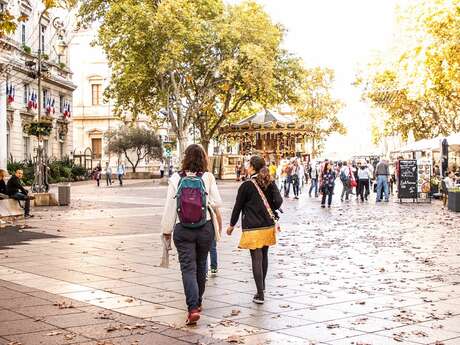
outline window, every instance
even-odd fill
[[[63,159],[65,157],[64,146],[64,142],[60,142],[60,159]]]
[[[26,160],[30,158],[30,137],[23,137],[24,155],[24,159]]]
[[[60,95],[59,98],[59,109],[61,114],[65,113],[64,112],[64,104],[65,100],[63,95]]]
[[[24,88],[23,99],[24,105],[28,106],[27,105],[29,100],[30,94],[30,85],[28,84],[24,84],[23,87]]]
[[[100,105],[101,103],[101,88],[101,84],[92,84],[92,105]]]
[[[8,122],[7,123],[7,155],[8,159],[10,158],[11,150],[11,145],[10,130],[10,126]]]
[[[0,3],[0,13],[3,13],[6,9],[6,5],[4,3]]]
[[[22,45],[26,45],[26,25],[24,22],[21,26],[21,39]]]
[[[101,159],[102,157],[102,139],[100,138],[93,138],[92,141],[92,145],[93,159]]]
[[[44,25],[41,26],[40,44],[40,48],[41,52],[44,52],[45,50],[45,35],[47,27]]]
[[[46,89],[44,89],[43,92],[43,96],[42,107],[45,108],[46,108],[46,101],[49,96],[49,91]]]

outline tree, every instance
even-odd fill
[[[387,114],[385,121],[385,135],[400,134],[406,139],[411,132],[416,139],[428,138],[460,131],[460,44],[460,0],[418,0],[402,10],[400,16],[400,40],[396,43],[395,54],[388,59],[370,64],[366,77],[359,77],[358,84],[364,86],[363,97],[375,107],[385,110]]]
[[[106,52],[112,71],[111,83],[105,95],[114,99],[117,115],[122,116],[128,112],[136,116],[143,113],[157,119],[165,119],[170,123],[180,145],[180,152],[184,151],[187,129],[194,123],[200,132],[200,138],[205,149],[217,131],[228,119],[237,117],[242,109],[254,103],[274,103],[278,99],[286,98],[286,90],[291,86],[289,66],[295,60],[279,48],[284,33],[255,2],[249,1],[236,5],[225,5],[222,0],[165,0],[161,1],[126,0],[103,2],[99,0],[86,0],[82,8],[81,17],[84,21],[95,20],[94,12],[102,19],[98,37],[98,42]]]
[[[10,34],[15,32],[17,27],[19,23],[24,22],[28,20],[28,16],[23,14],[16,16],[10,13],[10,12],[7,8],[5,11],[0,13],[0,37]],[[42,0],[43,6],[43,11],[47,11],[54,8],[62,8],[69,9],[75,6],[78,0]]]
[[[342,134],[346,134],[346,129],[339,120],[337,115],[340,112],[344,105],[340,100],[336,99],[332,96],[332,91],[334,80],[334,71],[327,68],[316,67],[303,70],[302,81],[296,99],[294,106],[295,112],[299,115],[300,119],[309,124],[312,131],[312,137],[313,151],[316,152],[327,137],[331,134],[335,132]]]
[[[154,132],[148,129],[136,127],[122,127],[122,128],[111,130],[106,133],[105,136],[108,142],[107,148],[107,152],[119,155],[123,155],[131,165],[134,173],[135,173],[139,162],[146,158],[157,159],[162,158],[163,152],[161,140],[156,136]]]

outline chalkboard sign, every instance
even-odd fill
[[[399,199],[417,199],[418,195],[418,189],[417,191],[418,183],[417,160],[399,160],[399,174],[398,193]]]

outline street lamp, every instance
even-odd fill
[[[46,172],[47,168],[44,159],[44,154],[43,135],[39,131],[38,136],[37,159],[34,176],[34,182],[32,186],[33,192],[39,193],[48,192],[49,186],[46,180]],[[42,101],[42,91],[41,80],[43,72],[48,72],[48,65],[42,65],[42,56],[44,48],[44,43],[42,40],[42,19],[47,12],[47,8],[40,13],[38,24],[39,28],[38,33],[39,37],[38,38],[39,45],[37,55],[37,61],[35,75],[37,79],[38,107],[37,116],[39,125],[41,123]],[[64,55],[66,46],[62,39],[64,32],[65,34],[64,25],[60,19],[57,17],[53,19],[52,24],[60,39],[55,48],[60,61],[60,56]],[[36,65],[32,62],[26,62],[27,66]]]

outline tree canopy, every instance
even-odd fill
[[[384,135],[400,134],[406,139],[411,132],[416,139],[428,138],[460,131],[460,0],[417,0],[401,10],[399,19],[400,23],[400,37],[395,46],[395,53],[391,58],[373,62],[363,76],[358,77],[358,83],[364,86],[363,96],[374,106],[386,112]]]
[[[22,14],[18,16],[13,15],[7,8],[4,12],[0,12],[0,37],[10,34],[15,32],[18,25],[20,23],[28,20],[28,16]],[[62,8],[69,9],[75,6],[78,0],[42,0],[43,6],[43,10],[47,11],[54,8]]]
[[[302,61],[281,48],[284,31],[280,25],[275,24],[261,6],[253,1],[245,1],[236,5],[227,5],[221,0],[122,0],[114,1],[84,0],[79,13],[83,26],[95,20],[100,22],[97,41],[106,53],[112,71],[111,82],[105,93],[106,97],[114,99],[116,114],[121,117],[128,113],[136,117],[140,114],[146,114],[155,120],[169,122],[176,135],[183,153],[187,131],[193,123],[198,130],[203,147],[207,148],[209,142],[218,132],[219,127],[230,121],[236,120],[257,106],[269,107],[283,103],[293,105],[306,98],[307,82],[305,78],[308,73],[303,66]],[[336,113],[331,99],[320,104]],[[322,84],[322,92],[328,92],[330,85]],[[302,108],[304,117],[308,117],[309,110]],[[326,118],[333,119],[324,110],[321,114]],[[338,128],[336,123],[329,128]]]
[[[162,158],[163,152],[161,140],[156,136],[154,131],[148,129],[136,127],[124,127],[117,129],[112,129],[105,133],[106,140],[108,141],[107,152],[119,155],[123,155],[131,165],[134,173],[135,173],[139,163],[146,158],[157,159]]]

